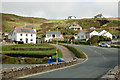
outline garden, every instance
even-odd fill
[[[56,47],[45,43],[43,44],[25,44],[9,45],[3,45],[2,48],[2,63],[5,64],[44,64],[48,62],[46,61],[50,58],[48,57],[54,57],[52,58],[56,57]],[[60,57],[62,57],[62,54],[60,50],[59,49],[58,57],[62,58]]]

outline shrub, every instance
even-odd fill
[[[72,46],[64,45],[66,47],[78,58],[86,58],[86,57],[82,51],[77,48],[76,48]]]
[[[95,36],[97,35],[93,36],[87,41],[89,44],[94,44],[98,43],[99,39],[99,36]]]
[[[48,57],[44,57],[42,61],[43,62],[48,63],[46,62],[50,59]]]

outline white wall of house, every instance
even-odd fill
[[[57,34],[46,34],[45,41],[49,41],[50,39],[61,38],[62,38],[62,35],[58,35],[57,37]]]
[[[78,28],[73,28],[69,27],[69,29],[78,30],[82,30],[82,27]]]
[[[26,43],[26,37],[28,39],[27,43],[32,43],[36,44],[36,34],[25,33],[16,33],[14,30],[13,34],[9,35],[11,34],[8,35],[8,39],[10,39],[14,41],[14,40],[17,41],[24,41],[22,42]],[[22,36],[20,35],[22,34]],[[25,35],[27,34],[27,36]]]
[[[33,43],[36,44],[36,34],[25,33],[17,33],[17,40],[15,41],[23,41],[25,43]],[[26,39],[28,39],[28,41],[26,42]],[[22,36],[20,35],[22,34]]]
[[[89,38],[93,37],[92,36],[98,35],[100,34],[96,31],[93,31],[89,34]]]
[[[102,35],[112,39],[112,34],[108,32]]]
[[[101,35],[107,32],[108,31],[104,30],[100,32],[99,35]]]
[[[17,38],[17,33],[15,32],[12,33],[14,34],[10,34],[8,35],[8,39],[11,39],[13,42],[15,40],[16,42]]]

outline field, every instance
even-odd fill
[[[64,35],[68,32],[73,35],[75,35],[72,33],[77,33],[79,32],[74,32],[70,30],[67,30],[67,27],[73,23],[74,22],[75,22],[80,25],[83,29],[84,30],[85,30],[89,31],[90,29],[90,27],[94,27],[97,29],[95,30],[100,30],[104,29],[108,31],[111,31],[111,28],[114,28],[112,34],[115,35],[120,35],[118,34],[119,30],[119,25],[120,27],[119,22],[120,22],[119,19],[115,18],[92,18],[76,19],[46,19],[42,18],[26,17],[19,16],[12,14],[6,14],[2,13],[2,25],[3,23],[2,30],[4,32],[10,32],[14,27],[14,26],[18,27],[33,26],[37,29],[37,37],[45,36],[45,31],[51,30],[52,31],[56,31],[58,26],[59,30],[59,32],[60,30],[63,35]],[[118,32],[115,32],[116,31]]]
[[[48,57],[54,57],[52,58],[56,57],[56,47],[52,46],[48,44],[35,44],[37,45],[29,44],[23,44],[18,45],[3,45],[2,48],[2,55],[3,53],[2,62],[4,64],[18,64],[21,62],[19,61],[22,57],[23,58],[25,59],[23,63],[21,64],[39,64],[46,63],[48,59]],[[60,50],[59,51],[58,57],[62,57],[62,54]]]

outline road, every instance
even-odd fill
[[[88,55],[88,61],[84,62],[86,63],[75,65],[77,66],[73,66],[69,68],[58,70],[42,74],[32,76],[26,77],[29,78],[98,78],[105,74],[108,70],[115,67],[118,63],[118,49],[116,48],[104,48],[93,46],[77,45],[72,45],[78,48],[84,52]]]

